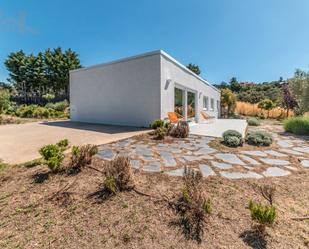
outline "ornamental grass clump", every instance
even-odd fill
[[[309,117],[294,117],[292,118],[286,119],[283,124],[284,128],[286,132],[290,132],[297,135],[309,135]]]
[[[180,217],[178,224],[182,227],[184,235],[188,239],[192,239],[201,242],[204,231],[204,227],[206,218],[210,215],[212,211],[212,207],[210,199],[207,199],[203,191],[202,180],[202,175],[200,172],[190,168],[186,167],[185,168],[183,179],[183,188],[181,194],[175,202],[170,202],[170,204],[176,212]]]
[[[176,124],[171,126],[169,130],[169,135],[173,137],[180,138],[184,138],[188,137],[189,133],[189,126],[187,122],[185,121],[180,121]]]
[[[242,145],[243,143],[242,135],[237,131],[235,130],[228,130],[224,132],[223,135],[224,144],[230,147],[237,147]]]
[[[74,172],[79,171],[84,167],[91,164],[93,156],[98,153],[98,149],[96,145],[87,144],[89,145],[78,146],[74,146],[72,147],[71,156],[71,165],[70,170],[73,170]]]
[[[249,132],[246,137],[246,142],[251,145],[260,146],[269,146],[271,145],[273,140],[271,134],[268,133],[264,131],[251,131],[253,132]]]
[[[105,178],[104,183],[104,189],[110,193],[111,194],[115,194],[118,192],[134,189],[135,183],[132,171],[130,164],[130,160],[128,157],[124,156],[117,156],[115,159],[109,162],[106,162],[105,167],[103,174]]]

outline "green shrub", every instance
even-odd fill
[[[48,93],[42,96],[43,98],[44,99],[49,102],[55,98],[55,95],[52,93]]]
[[[159,128],[164,127],[164,121],[159,119],[156,120],[155,119],[151,125],[151,128],[154,129],[155,129]]]
[[[249,132],[246,137],[246,142],[251,145],[262,146],[267,146],[271,145],[273,140],[271,134],[268,133],[264,131],[251,131],[253,132]]]
[[[17,116],[24,118],[29,118],[33,117],[34,109],[35,109],[35,105],[22,105],[18,107],[16,111]]]
[[[12,115],[15,116],[16,114],[16,112],[18,107],[16,103],[14,102],[10,102],[10,103],[5,110],[4,113],[8,115]]]
[[[259,120],[258,119],[254,117],[251,117],[247,119],[247,122],[249,126],[259,126],[260,124]]]
[[[56,145],[57,145],[62,148],[64,149],[68,146],[69,142],[68,139],[62,139],[64,140],[60,140]]]
[[[249,208],[251,215],[252,220],[257,222],[258,224],[263,226],[268,225],[272,225],[274,222],[276,218],[276,208],[270,205],[264,205],[260,203],[256,203],[251,200],[249,203]]]
[[[104,185],[107,191],[113,194],[116,194],[117,190],[117,187],[115,178],[112,176],[108,176],[105,180]]]
[[[46,108],[37,106],[33,108],[33,111],[32,116],[29,117],[36,118],[49,118],[50,114],[49,110]]]
[[[309,135],[309,117],[292,117],[294,118],[289,118],[284,121],[284,127],[285,131],[293,133],[299,135]]]
[[[53,103],[47,103],[45,106],[45,108],[52,109],[59,112],[64,112],[66,109],[67,108],[69,107],[69,104],[67,100],[64,100],[64,101]]]
[[[59,170],[62,160],[63,162],[64,156],[63,152],[65,148],[61,147],[57,144],[50,144],[43,147],[39,150],[39,152],[42,156],[48,166],[52,172],[55,172]]]
[[[223,133],[223,137],[224,143],[228,146],[233,147],[237,147],[242,145],[243,143],[242,135],[239,132],[235,130],[228,130]]]
[[[65,111],[68,106],[69,108],[69,104],[67,100],[63,100],[65,101],[58,102],[54,104],[54,108],[56,111],[63,112]]]

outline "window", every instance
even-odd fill
[[[203,109],[208,110],[209,108],[209,98],[207,96],[203,96]]]
[[[214,99],[212,97],[210,101],[211,110],[214,111]]]

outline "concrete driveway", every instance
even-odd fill
[[[104,144],[147,132],[148,130],[130,127],[93,124],[89,124],[66,121],[55,121],[51,122],[40,122],[12,125],[4,125],[0,126],[0,159],[7,163],[16,164],[32,160],[40,157],[38,150],[43,146],[47,144],[55,143],[62,139],[67,138],[70,142],[71,145],[95,144]]]

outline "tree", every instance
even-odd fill
[[[229,88],[228,82],[227,84],[225,81],[223,81],[219,84],[214,85],[216,88],[221,89]]]
[[[287,109],[287,118],[289,115],[289,110],[293,110],[294,108],[298,107],[298,104],[296,100],[292,94],[291,93],[289,89],[288,84],[284,84],[282,88],[283,94],[283,99],[282,103],[283,107]]]
[[[69,71],[74,69],[81,68],[80,62],[76,53],[70,49],[67,50],[63,53],[61,48],[59,47],[52,50],[48,49],[45,51],[44,56],[46,68],[46,75],[48,82],[50,82],[53,93],[61,93],[63,90],[65,94],[68,95],[69,83]]]
[[[274,102],[272,100],[268,99],[265,99],[261,101],[258,105],[258,107],[262,109],[267,111],[267,118],[269,118],[270,109],[271,111],[275,106]]]
[[[43,53],[41,52],[36,55],[31,54],[27,55],[22,51],[14,52],[9,55],[5,62],[5,66],[9,72],[9,82],[13,84],[19,94],[26,97],[29,96],[38,96],[42,97],[44,94],[52,92],[56,95],[64,94],[68,95],[69,83],[69,71],[81,67],[80,62],[76,53],[70,49],[63,52],[61,48],[57,48],[52,50],[48,49]]]
[[[298,68],[295,72],[295,73],[293,78],[288,80],[288,85],[291,92],[295,98],[298,104],[298,106],[297,110],[299,114],[309,111],[309,73],[306,72],[299,69]]]
[[[10,104],[10,94],[8,90],[0,90],[0,114],[2,113],[4,109],[8,108]]]
[[[235,109],[236,105],[236,96],[231,90],[226,88],[221,90],[221,104],[222,108],[227,109],[227,113],[228,115],[233,113]]]
[[[27,61],[27,57],[25,53],[21,50],[19,51],[14,53],[10,53],[4,64],[9,72],[9,77],[8,81],[13,84],[18,92],[22,92],[27,91],[26,81],[27,73],[26,69]]]
[[[201,72],[199,66],[194,64],[189,63],[187,66],[187,68],[193,72],[197,75],[200,75]]]
[[[240,91],[241,87],[241,86],[238,82],[236,78],[237,77],[232,77],[229,83],[230,83],[230,89],[234,92],[238,93]]]

